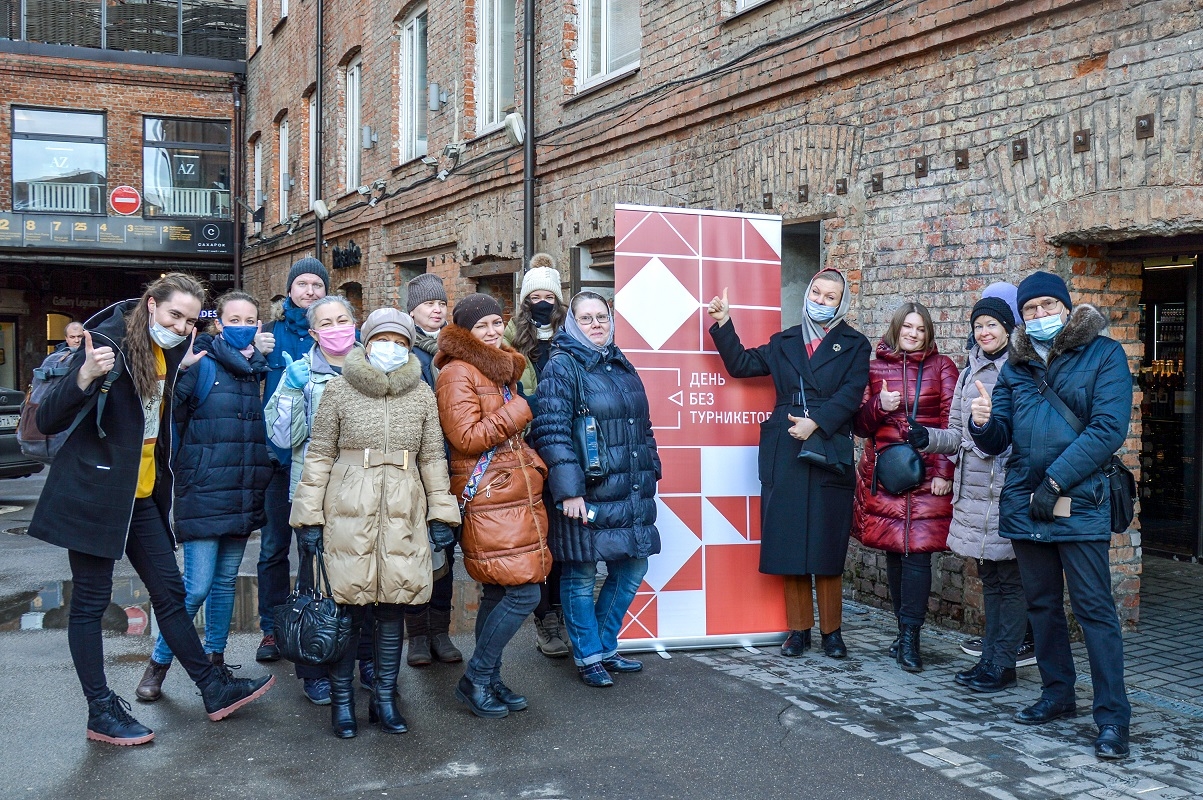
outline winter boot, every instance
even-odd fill
[[[353,683],[355,672],[357,641],[350,641],[341,660],[330,666],[330,684],[331,724],[335,735],[339,738],[354,738],[358,731],[355,715]]]
[[[405,625],[409,648],[407,656],[407,664],[412,667],[420,667],[429,666],[432,662],[432,657],[429,634],[429,609],[423,609],[420,613],[405,613]]]
[[[86,735],[86,739],[122,746],[141,745],[154,739],[154,733],[148,728],[142,725],[129,713],[130,705],[126,701],[110,691],[106,697],[89,702],[89,715]]]
[[[144,702],[154,702],[162,697],[162,685],[171,664],[160,664],[152,659],[148,660],[148,664],[135,692],[137,699]]]
[[[430,640],[430,647],[435,658],[442,663],[457,663],[463,661],[463,656],[461,652],[454,644],[449,635],[451,610],[441,610],[431,607],[428,612],[428,633]]]
[[[269,675],[254,679],[244,679],[234,678],[231,672],[223,666],[212,669],[210,678],[199,685],[206,710],[210,719],[216,721],[223,719],[238,709],[265,694],[275,682],[275,676]]]
[[[923,671],[923,665],[920,653],[920,626],[903,624],[900,634],[897,661],[904,671],[915,673]]]
[[[378,606],[375,620],[375,661],[376,669],[373,696],[369,710],[369,721],[374,724],[378,723],[384,733],[399,734],[407,731],[406,721],[398,710],[396,694],[398,674],[402,648],[402,632],[403,622],[399,611],[396,618],[385,618]]]
[[[561,612],[554,607],[541,619],[534,617],[537,641],[537,647],[541,653],[550,658],[561,658],[569,655],[570,651],[563,630]]]

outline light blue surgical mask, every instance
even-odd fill
[[[820,324],[830,321],[836,314],[837,308],[833,306],[829,306],[817,303],[808,298],[805,302],[806,311],[809,317],[815,322]]]
[[[371,343],[368,358],[369,362],[378,369],[387,374],[407,363],[409,358],[409,350],[406,346],[390,341],[383,340]]]
[[[178,334],[168,329],[156,322],[153,322],[149,331],[151,337],[162,349],[167,350],[174,348],[185,341],[189,337]]]
[[[1032,338],[1041,342],[1049,342],[1061,331],[1065,324],[1061,314],[1056,314],[1025,321],[1025,331]]]

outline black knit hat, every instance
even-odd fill
[[[989,316],[999,321],[1004,327],[1008,335],[1012,333],[1016,324],[1012,310],[1005,300],[995,297],[987,297],[978,301],[973,308],[970,317],[970,326],[980,316]]]
[[[485,294],[477,293],[464,297],[456,302],[452,318],[455,325],[470,330],[482,319],[491,315],[503,316],[503,310],[497,299]]]
[[[435,300],[448,301],[443,281],[439,276],[431,273],[421,273],[407,283],[407,312],[412,313],[417,306],[424,302]]]
[[[1021,312],[1026,303],[1036,298],[1043,297],[1052,297],[1061,301],[1069,310],[1073,305],[1066,283],[1060,276],[1046,272],[1035,272],[1023,280],[1018,287],[1016,303]]]
[[[302,274],[312,274],[321,279],[327,292],[330,288],[330,275],[320,260],[310,256],[299,260],[292,265],[288,274],[286,292],[290,292],[294,281]]]

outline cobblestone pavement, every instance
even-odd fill
[[[1130,698],[1133,702],[1132,757],[1122,762],[1101,762],[1093,756],[1092,744],[1096,729],[1090,714],[1091,691],[1084,649],[1077,645],[1079,717],[1033,728],[1012,722],[1012,713],[1038,699],[1041,684],[1036,667],[1020,668],[1018,688],[992,695],[975,694],[954,684],[952,674],[974,663],[958,647],[964,635],[925,626],[922,647],[926,670],[919,674],[904,673],[885,652],[896,631],[892,615],[848,602],[843,628],[850,655],[846,661],[831,660],[813,650],[796,659],[782,658],[775,649],[714,651],[688,655],[730,675],[774,691],[794,705],[783,725],[800,728],[822,721],[886,747],[965,785],[1000,800],[1054,798],[1162,800],[1203,797],[1203,706],[1139,687],[1129,675]]]
[[[1134,695],[1154,704],[1180,705],[1182,701],[1196,706],[1203,705],[1203,565],[1146,555],[1143,561],[1139,630],[1125,636],[1126,671],[1129,683],[1135,684]]]

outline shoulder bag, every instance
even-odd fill
[[[284,658],[298,664],[319,665],[333,664],[340,660],[350,639],[352,624],[350,613],[333,599],[331,587],[322,556],[323,548],[319,540],[315,555],[305,554],[312,577],[313,561],[317,561],[317,571],[325,590],[325,595],[316,580],[310,580],[311,589],[294,591],[285,603],[275,607],[273,613],[277,643]]]
[[[840,475],[845,475],[852,466],[854,459],[854,446],[850,436],[842,436],[838,434],[828,439],[822,436],[818,429],[802,442],[797,458],[812,466]],[[796,405],[800,405],[806,418],[810,417],[804,386],[804,381],[800,378]]]
[[[1124,533],[1133,521],[1135,513],[1136,483],[1132,473],[1117,455],[1113,454],[1103,469],[1103,474],[1107,478],[1109,486],[1111,533]],[[1047,381],[1042,379],[1038,388],[1039,393],[1065,420],[1077,435],[1081,435],[1086,427],[1077,416],[1048,385]]]
[[[877,495],[878,485],[891,495],[901,496],[918,488],[923,482],[926,476],[925,464],[922,456],[907,440],[888,444],[876,450],[871,494]],[[922,383],[923,365],[922,360],[919,365],[916,388],[910,419],[917,419],[917,415]],[[903,408],[905,408],[906,379],[904,371],[903,382]]]
[[[566,359],[573,374],[575,386],[575,394],[574,415],[572,423],[572,437],[574,450],[587,482],[595,483],[605,478],[609,473],[608,452],[601,429],[596,418],[592,415],[585,397],[581,369],[572,356],[565,354]]]

